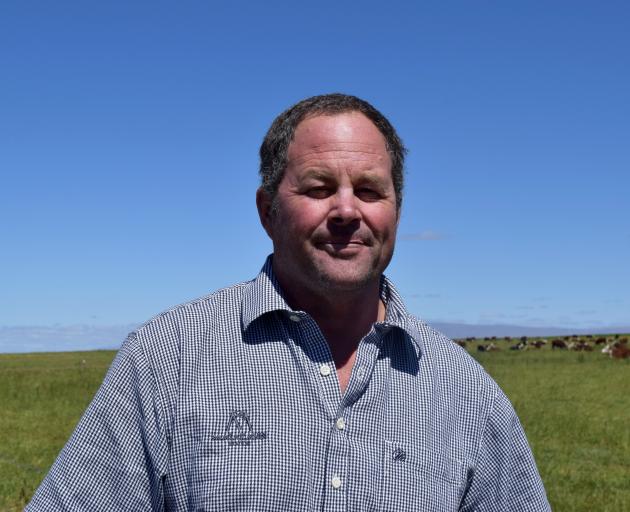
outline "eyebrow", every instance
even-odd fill
[[[305,181],[309,179],[312,179],[325,181],[329,181],[334,178],[334,174],[328,171],[317,169],[312,169],[305,172],[305,174],[300,177],[300,181]],[[383,179],[375,173],[368,172],[362,174],[357,181],[360,183],[368,183],[376,185],[383,185]]]
[[[332,176],[332,173],[317,169],[312,169],[305,172],[305,174],[301,176],[301,181],[308,180],[306,179],[311,179],[330,180]]]
[[[336,181],[335,173],[321,169],[314,168],[306,171],[303,175],[299,177],[297,183],[304,185],[310,182],[320,182],[324,184],[330,184]]]
[[[379,176],[375,174],[365,174],[360,177],[359,182],[360,183],[366,183],[371,184],[377,186],[383,186],[384,184],[383,179]]]

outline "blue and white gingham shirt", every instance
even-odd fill
[[[528,443],[514,410],[498,386],[463,349],[409,314],[389,280],[382,278],[381,294],[386,307],[386,321],[376,324],[361,341],[347,390],[341,394],[331,353],[317,325],[307,313],[289,308],[273,275],[270,257],[257,278],[163,312],[131,334],[122,346],[99,391],[29,505],[26,511],[307,511],[550,511]]]

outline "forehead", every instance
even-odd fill
[[[363,153],[381,157],[388,155],[385,138],[371,120],[359,112],[353,111],[331,115],[317,115],[309,117],[299,123],[295,131],[293,139],[288,148],[288,157],[290,161],[308,154],[313,155],[320,153],[337,152],[348,152],[358,154]]]

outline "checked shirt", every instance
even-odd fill
[[[115,359],[99,391],[25,511],[408,511],[550,511],[527,440],[512,406],[497,385],[463,349],[410,314],[390,281],[383,277],[380,296],[386,305],[386,321],[375,324],[360,343],[347,390],[341,394],[331,353],[321,332],[309,314],[289,308],[273,275],[270,256],[256,279],[225,289],[161,313],[128,336]]]

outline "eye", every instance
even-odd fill
[[[317,199],[323,199],[329,197],[332,193],[329,187],[322,186],[312,187],[306,191],[306,196]]]
[[[368,187],[362,187],[357,189],[355,193],[361,200],[367,202],[380,200],[381,196],[380,192],[375,189]]]

